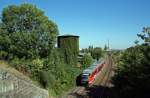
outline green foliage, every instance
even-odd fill
[[[38,81],[42,87],[48,89],[51,95],[52,94],[54,96],[59,96],[64,93],[64,92],[68,90],[73,86],[75,85],[76,76],[81,72],[80,70],[70,65],[64,63],[64,59],[63,54],[59,49],[53,49],[48,57],[49,58],[41,59],[37,58],[37,59],[30,60],[15,58],[14,59],[10,61],[10,64],[18,70],[26,75],[30,76],[34,81]]]
[[[138,42],[140,41],[136,40],[134,41],[135,45],[138,45],[140,43]]]
[[[60,42],[60,46],[62,47],[60,47],[64,53],[64,57],[66,57],[64,59],[66,63],[72,65],[76,65],[77,63],[77,58],[79,51],[79,43],[78,38],[74,38],[70,37],[68,38],[69,37],[65,38],[61,38]]]
[[[141,98],[148,98],[145,96],[149,93],[150,87],[150,61],[149,63],[150,57],[150,46],[142,45],[140,46],[132,47],[128,49],[124,52],[118,65],[118,70],[117,68],[116,74],[114,78],[114,82],[115,86],[121,97],[122,98]]]
[[[56,37],[58,34],[58,29],[55,23],[54,23],[48,19],[49,18],[44,15],[44,12],[37,8],[37,7],[30,4],[22,4],[19,6],[11,5],[3,9],[2,14],[2,22],[0,25],[0,50],[8,52],[9,55],[13,55],[11,56],[14,57],[16,56],[20,58],[24,58],[28,59],[32,58],[36,58],[37,56],[42,57],[46,57],[50,52],[52,48],[53,48],[56,41]]]
[[[47,88],[48,87],[50,83],[48,75],[48,72],[44,71],[41,71],[39,74],[40,83],[42,84],[44,88]]]
[[[20,59],[16,57],[12,60],[8,62],[10,63],[10,65],[17,69],[19,71],[26,75],[29,75],[31,72],[31,70],[29,66],[27,66],[31,63],[29,61],[25,61],[25,59],[24,58]]]
[[[44,60],[40,59],[26,60],[24,58],[20,59],[16,57],[12,60],[10,61],[9,61],[11,65],[19,71],[25,74],[26,75],[27,75],[31,77],[35,80],[38,79],[38,73],[42,70],[43,66],[43,64]]]
[[[142,33],[138,34],[137,35],[143,40],[145,41],[143,42],[150,44],[150,27],[144,27]]]
[[[109,47],[105,44],[104,48],[105,52]]]
[[[93,61],[93,59],[91,55],[87,54],[86,53],[83,57],[83,62],[82,63],[87,66],[89,66]]]
[[[115,86],[115,89],[118,94],[117,93],[117,98],[149,98],[150,96],[149,92],[150,90],[150,61],[149,63],[150,57],[150,53],[149,36],[149,28],[144,28],[144,29],[143,33],[138,35],[138,36],[144,40],[144,44],[141,45],[137,44],[136,46],[126,49],[120,57],[120,59],[118,60],[116,73],[114,77],[113,78],[113,82]]]
[[[120,60],[123,54],[123,50],[121,51],[111,51],[112,56],[114,64],[117,65],[120,63]]]
[[[7,59],[8,53],[5,51],[0,51],[0,59]]]
[[[92,58],[97,60],[102,57],[104,52],[101,47],[96,47],[94,48],[93,46],[89,46],[89,48],[83,49],[80,51],[86,53],[90,53],[92,57]]]
[[[75,67],[71,65],[74,64],[77,62],[77,58],[79,46],[75,39],[72,41],[75,43],[70,43],[70,39],[68,39],[67,43],[63,43],[65,47],[69,47],[65,50],[54,48],[54,47],[58,33],[58,29],[56,24],[49,20],[44,14],[44,12],[37,8],[37,7],[30,4],[22,4],[18,6],[12,5],[11,5],[3,9],[2,14],[2,19],[0,25],[0,59],[4,59],[8,60],[11,66],[12,66],[24,74],[30,77],[32,80],[37,81],[41,84],[40,85],[49,90],[50,94],[52,94],[58,96],[69,89],[75,84],[75,80],[76,76],[80,73],[80,70]],[[65,63],[65,59],[69,63],[67,64]]]
[[[102,48],[98,47],[94,48],[91,54],[94,59],[99,60],[100,58],[101,56],[102,58]]]
[[[80,70],[71,66],[71,65],[66,64],[62,61],[64,61],[63,55],[59,49],[54,49],[49,57],[45,60],[43,68],[43,70],[47,71],[48,73],[49,79],[48,77],[49,81],[51,81],[48,88],[51,94],[56,95],[57,95],[57,96],[62,94],[62,93],[66,91],[75,84],[75,79],[78,74],[79,74]]]

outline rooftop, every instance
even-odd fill
[[[76,35],[67,34],[62,35],[58,36],[59,37],[80,37]]]

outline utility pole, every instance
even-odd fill
[[[27,0],[24,0],[21,2],[26,3],[27,3]]]
[[[0,14],[0,22],[2,22],[2,14]]]
[[[109,38],[108,40],[108,47],[107,45],[108,49],[110,48],[109,43]]]

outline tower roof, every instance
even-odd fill
[[[57,36],[60,37],[80,37],[76,35],[66,34],[64,35]]]

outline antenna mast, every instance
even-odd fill
[[[108,50],[110,47],[109,43],[110,45],[109,40],[108,38],[108,40]]]
[[[27,0],[23,0],[23,3],[27,3]]]

